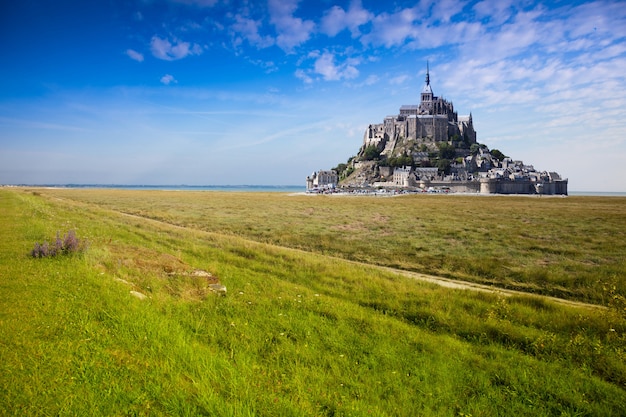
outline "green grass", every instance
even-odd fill
[[[378,249],[385,253],[394,253],[393,234],[432,251],[444,251],[436,236],[464,226],[445,226],[444,214],[434,214],[433,200],[451,215],[458,212],[478,213],[488,201],[538,205],[529,216],[537,221],[550,208],[561,217],[551,221],[554,236],[574,235],[574,241],[583,241],[564,215],[602,218],[610,223],[585,232],[592,244],[575,250],[597,260],[598,270],[623,267],[610,259],[624,257],[617,242],[608,254],[588,249],[603,242],[605,228],[618,225],[622,201],[593,199],[585,210],[585,199],[472,199],[331,199],[274,195],[203,193],[128,193],[113,191],[37,190],[38,196],[26,190],[0,190],[0,415],[406,415],[624,415],[626,411],[626,323],[619,309],[568,308],[531,296],[508,297],[442,288],[339,259],[335,255],[368,261],[374,252],[335,251],[349,243],[372,251],[370,239],[379,235]],[[91,244],[84,254],[36,260],[27,256],[34,243],[71,229]],[[209,270],[229,289],[226,298],[209,293],[203,280],[174,271]],[[423,238],[412,240],[397,230],[408,215],[396,220],[394,213],[413,212],[422,207],[414,226]],[[506,230],[518,230],[512,217],[485,212],[487,218],[464,227],[479,229],[494,220]],[[499,247],[485,235],[474,235],[475,247]],[[120,212],[141,214],[185,227],[125,215]],[[530,257],[507,257],[510,269]],[[129,295],[133,289],[151,297],[143,301]],[[595,287],[592,299],[612,295]],[[407,266],[420,271],[414,258],[406,257]],[[300,251],[267,244],[267,242],[306,250]],[[394,207],[378,212],[375,205]],[[602,280],[588,271],[588,280]],[[520,249],[512,242],[510,253]],[[463,275],[452,267],[448,273]],[[431,221],[422,220],[429,211]]]

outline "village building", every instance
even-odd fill
[[[332,170],[319,170],[321,171],[314,172],[306,178],[306,187],[307,191],[316,190],[322,190],[333,189],[337,186],[338,182],[338,176],[336,171]]]
[[[393,175],[393,183],[401,187],[409,187],[414,185],[414,181],[411,175],[411,167],[400,167],[394,169]]]

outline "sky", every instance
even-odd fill
[[[626,191],[626,1],[581,1],[441,0],[433,1],[323,0],[122,0],[66,1],[22,0],[0,2],[0,184],[304,185],[306,176],[317,170],[332,168],[359,152],[366,126],[398,113],[401,105],[418,104],[428,62],[433,93],[452,102],[459,115],[472,114],[479,142],[543,171],[556,171],[569,180],[569,191]]]

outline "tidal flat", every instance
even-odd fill
[[[0,190],[0,304],[0,412],[4,415],[333,415],[626,415],[626,261],[626,197],[539,198],[413,195],[393,198],[310,196],[262,193],[13,188]],[[28,256],[34,244],[71,230],[90,244],[83,253],[39,259]],[[446,288],[407,278],[379,267],[386,267],[489,285],[496,293]],[[211,292],[206,277],[195,272],[205,271],[228,290],[225,296]],[[576,307],[557,304],[540,295],[584,302],[598,307]],[[528,295],[502,296],[497,288],[520,290]]]

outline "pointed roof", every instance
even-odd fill
[[[433,93],[431,88],[430,85],[429,69],[428,60],[427,62],[427,70],[425,84],[423,88],[422,89],[422,94],[429,93],[427,94],[431,94]]]

